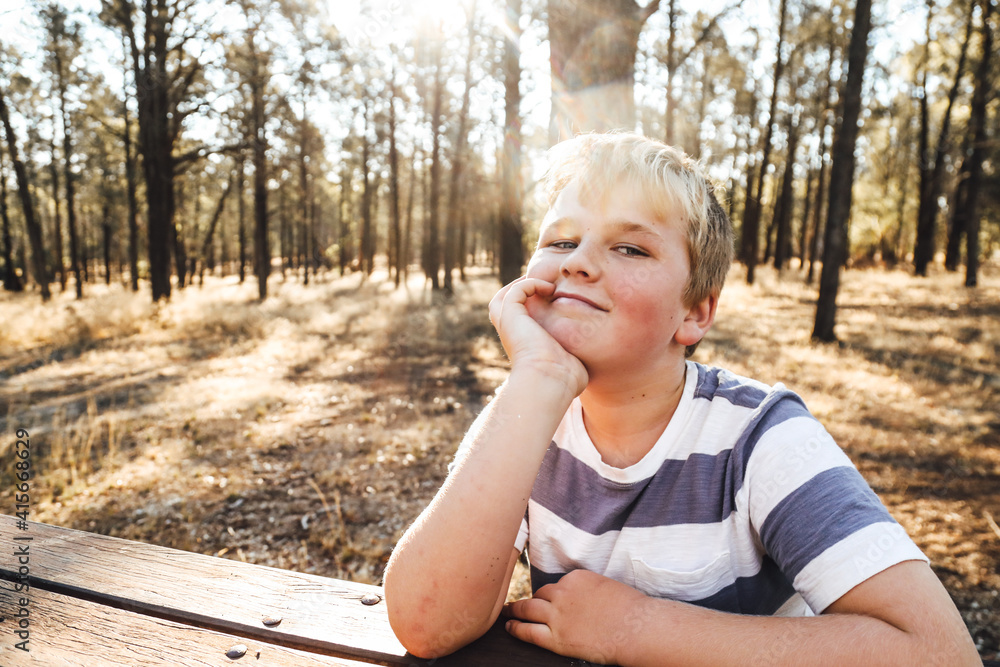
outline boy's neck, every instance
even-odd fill
[[[665,372],[662,368],[626,383],[622,382],[608,383],[592,382],[580,396],[585,427],[589,436],[606,464],[619,468],[631,466],[643,458],[654,446],[671,420],[683,394],[686,374],[686,363],[682,358],[679,364]]]

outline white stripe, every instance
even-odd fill
[[[796,593],[784,603],[774,612],[773,616],[790,617],[803,617],[816,616],[800,594]]]
[[[848,536],[819,555],[801,570],[794,582],[795,589],[808,592],[804,595],[809,606],[818,614],[854,587],[874,575],[898,563],[909,560],[929,561],[908,536],[904,529],[896,522],[883,522],[869,525]]]
[[[556,432],[554,439],[558,446],[572,453],[574,457],[608,480],[623,484],[634,483],[651,477],[657,473],[664,459],[684,460],[694,453],[716,455],[733,447],[733,439],[741,432],[756,410],[734,405],[724,400],[711,401],[693,398],[697,380],[697,369],[689,368],[682,397],[672,418],[652,449],[638,463],[626,468],[613,467],[604,462],[586,430],[580,398],[575,399]]]
[[[707,524],[685,524],[625,529],[596,535],[582,531],[532,500],[529,505],[531,533],[530,558],[533,566],[545,572],[558,573],[583,568],[600,573],[634,587],[648,594],[684,600],[702,599],[734,583],[737,578],[754,576],[761,571],[762,553],[754,546],[757,542],[744,516],[733,513],[723,522]]]
[[[760,527],[774,508],[791,493],[820,473],[838,467],[853,467],[852,463],[819,422],[811,417],[802,416],[790,419],[771,428],[758,441],[750,457],[745,478],[736,500],[738,508],[746,507],[749,500],[749,511],[753,524]]]

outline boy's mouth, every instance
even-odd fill
[[[584,296],[567,292],[557,291],[552,298],[553,303],[560,300],[565,300],[569,302],[577,302],[595,309],[606,312],[609,310]]]

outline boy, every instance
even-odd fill
[[[794,394],[686,360],[710,327],[732,253],[732,228],[697,166],[674,149],[635,134],[582,135],[556,147],[547,182],[550,204],[526,276],[502,288],[490,303],[490,316],[511,362],[510,376],[468,432],[442,489],[401,539],[386,570],[385,589],[391,625],[406,649],[424,658],[448,654],[479,636],[504,612],[510,634],[559,653],[593,662],[625,665],[832,664],[981,664],[961,618],[922,554],[890,516],[839,448]],[[534,596],[503,607],[511,572],[527,540]]]

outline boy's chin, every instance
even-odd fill
[[[592,335],[588,335],[584,327],[577,322],[559,319],[551,322],[540,322],[541,326],[568,352],[586,364],[585,358],[593,340]]]

